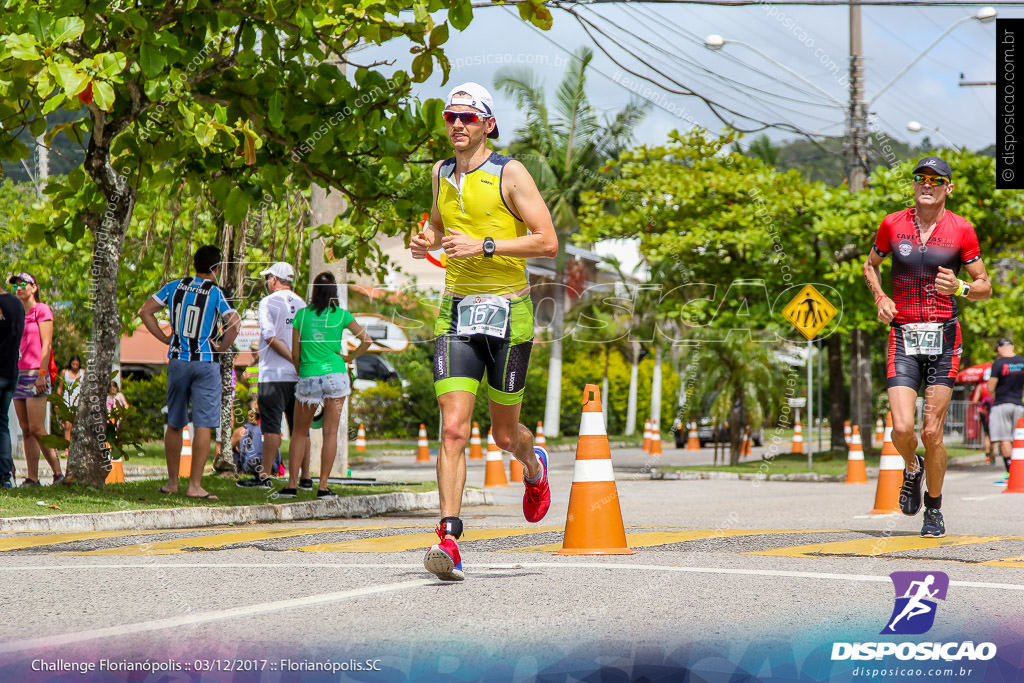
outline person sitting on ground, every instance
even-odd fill
[[[262,457],[263,441],[258,408],[255,402],[251,402],[247,414],[247,420],[243,426],[235,429],[231,439],[233,459],[238,474],[248,474],[257,475],[262,468]],[[283,473],[283,460],[279,449],[272,465],[274,472]]]

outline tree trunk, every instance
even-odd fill
[[[833,334],[828,339],[828,350],[830,402],[830,450],[842,451],[846,449],[844,429],[845,415],[845,376],[843,371],[842,350],[842,337],[838,334]]]
[[[560,422],[560,410],[562,375],[562,337],[564,333],[564,318],[566,289],[565,284],[565,249],[569,231],[558,231],[558,252],[556,256],[554,289],[555,293],[553,300],[552,338],[550,350],[544,422],[546,434],[558,437],[561,433]],[[602,397],[602,401],[607,401],[608,397]],[[548,431],[549,425],[553,432]]]
[[[108,203],[104,215],[93,218],[91,226],[94,237],[92,266],[93,288],[93,314],[91,334],[82,382],[79,406],[72,430],[68,467],[70,478],[76,482],[99,488],[103,486],[110,468],[110,450],[106,442],[106,400],[112,367],[121,332],[121,322],[117,299],[118,276],[124,239],[130,225],[137,192],[128,183],[128,179],[115,171],[108,161],[108,153],[97,154],[92,140],[85,167],[103,191]]]
[[[741,407],[737,407],[732,410],[730,414],[729,429],[729,440],[730,444],[729,465],[735,465],[739,464],[741,452],[741,445],[742,435],[746,421],[745,410]]]
[[[608,397],[609,393],[609,356],[610,344],[605,344],[603,349],[604,353],[604,369],[602,383],[602,410],[606,433],[611,433],[611,427],[608,420],[609,410],[609,405],[610,401]]]
[[[234,420],[236,409],[235,403],[234,384],[232,380],[233,362],[236,355],[234,351],[229,351],[220,355],[221,382],[222,397],[220,419],[220,452],[215,455],[213,465],[214,473],[237,476],[237,472],[232,454],[231,437],[234,427]],[[242,415],[240,423],[244,421],[245,407],[241,406],[237,409]]]
[[[864,330],[853,330],[853,341],[851,355],[851,393],[850,414],[851,423],[859,426],[860,433],[870,435],[874,427],[872,404],[870,337]],[[870,440],[864,440],[864,451],[869,454],[872,450]]]
[[[663,427],[660,425],[661,415],[662,374],[662,366],[663,350],[660,344],[655,343],[654,367],[652,377],[651,402],[651,418],[659,421],[659,428]]]
[[[639,342],[630,342],[631,358],[630,384],[629,388],[625,431],[624,436],[631,436],[635,433],[636,429],[637,395],[638,391],[638,370],[640,351],[640,346]]]

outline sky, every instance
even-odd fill
[[[475,8],[473,21],[464,32],[453,31],[444,49],[453,66],[449,82],[443,86],[438,72],[418,88],[417,95],[443,97],[451,86],[472,79],[492,89],[504,144],[508,142],[523,119],[510,98],[493,90],[494,75],[500,68],[529,68],[541,75],[550,101],[575,48],[586,45],[596,52],[588,82],[588,95],[599,111],[617,112],[633,97],[640,97],[649,113],[635,134],[638,143],[662,144],[672,129],[686,130],[696,123],[718,132],[724,125],[697,97],[676,95],[626,72],[624,66],[677,89],[671,79],[741,114],[767,122],[779,122],[816,135],[842,136],[848,90],[849,11],[846,7],[775,6],[719,7],[633,2],[574,6],[578,13],[593,23],[590,37],[571,14],[555,8],[553,29],[543,33],[521,21],[516,10],[506,7]],[[884,85],[954,23],[979,11],[979,6],[929,7],[862,7],[862,20],[866,94],[880,127],[898,139],[916,144],[926,134],[933,140],[980,150],[995,142],[994,87],[959,87],[961,72],[967,81],[995,80],[995,22],[984,24],[972,19],[959,24],[893,85],[879,94]],[[409,65],[408,45],[396,41],[358,52],[359,61],[394,60],[394,67],[378,67],[384,72]],[[702,42],[711,33],[733,42],[718,51],[709,50]],[[993,5],[1001,18],[1024,17],[1024,8]],[[793,131],[770,129],[763,131],[776,142],[800,137]],[[726,113],[726,118],[750,129],[760,124]],[[924,129],[916,134],[906,129],[909,121],[918,121]],[[640,62],[616,42],[638,55]],[[595,39],[610,53],[603,54]]]
[[[473,21],[465,31],[452,31],[444,48],[453,69],[443,85],[439,69],[413,92],[419,97],[445,97],[453,85],[474,80],[492,91],[501,136],[495,147],[509,144],[524,119],[511,98],[494,88],[495,74],[502,69],[530,69],[541,78],[550,104],[575,49],[588,45],[596,55],[588,70],[587,93],[593,107],[610,116],[636,97],[648,114],[634,132],[637,144],[664,144],[673,128],[684,132],[696,124],[718,133],[726,125],[697,97],[674,94],[657,85],[680,89],[673,81],[742,115],[722,114],[742,128],[759,128],[755,121],[786,124],[790,129],[770,128],[761,131],[777,143],[802,137],[799,131],[815,136],[843,136],[849,91],[849,11],[847,7],[768,6],[720,7],[658,3],[576,4],[573,9],[590,22],[590,36],[573,15],[553,8],[554,24],[548,32],[523,23],[514,7],[475,8]],[[878,128],[893,138],[917,145],[926,134],[934,144],[983,149],[995,142],[995,87],[959,87],[962,73],[965,81],[994,81],[996,23],[966,19],[979,11],[980,6],[930,7],[861,7],[865,96]],[[394,41],[362,50],[353,58],[360,62],[393,61],[393,65],[377,67],[385,73],[410,66],[409,43]],[[641,263],[635,242],[610,241],[593,247],[599,255],[617,255],[628,273]],[[956,22],[956,26],[889,87],[888,83]],[[733,42],[714,52],[703,44],[712,33]],[[1024,17],[1024,7],[1000,7],[999,18]],[[919,133],[907,130],[911,120],[920,124]],[[744,143],[753,140],[760,132],[747,134]],[[656,82],[646,81],[629,69]]]

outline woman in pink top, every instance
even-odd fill
[[[27,272],[21,272],[8,280],[26,310],[25,327],[20,346],[19,379],[14,395],[14,403],[21,430],[24,437],[24,447],[27,465],[27,476],[21,486],[39,486],[38,465],[40,451],[44,455],[53,472],[53,484],[64,481],[59,460],[54,450],[41,444],[39,439],[46,434],[45,425],[47,398],[51,391],[50,379],[48,366],[52,347],[53,323],[53,313],[47,305],[38,301],[38,288],[35,278]]]

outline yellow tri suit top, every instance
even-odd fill
[[[439,168],[437,203],[446,234],[450,234],[453,229],[476,240],[489,236],[497,240],[519,237],[527,234],[526,224],[513,213],[504,200],[501,190],[502,171],[511,158],[492,152],[486,161],[475,169],[461,176],[461,189],[455,183],[456,158],[446,159]],[[446,290],[460,296],[483,293],[506,294],[524,289],[527,285],[525,258],[496,254],[490,258],[480,255],[472,257],[447,259],[446,267]]]

